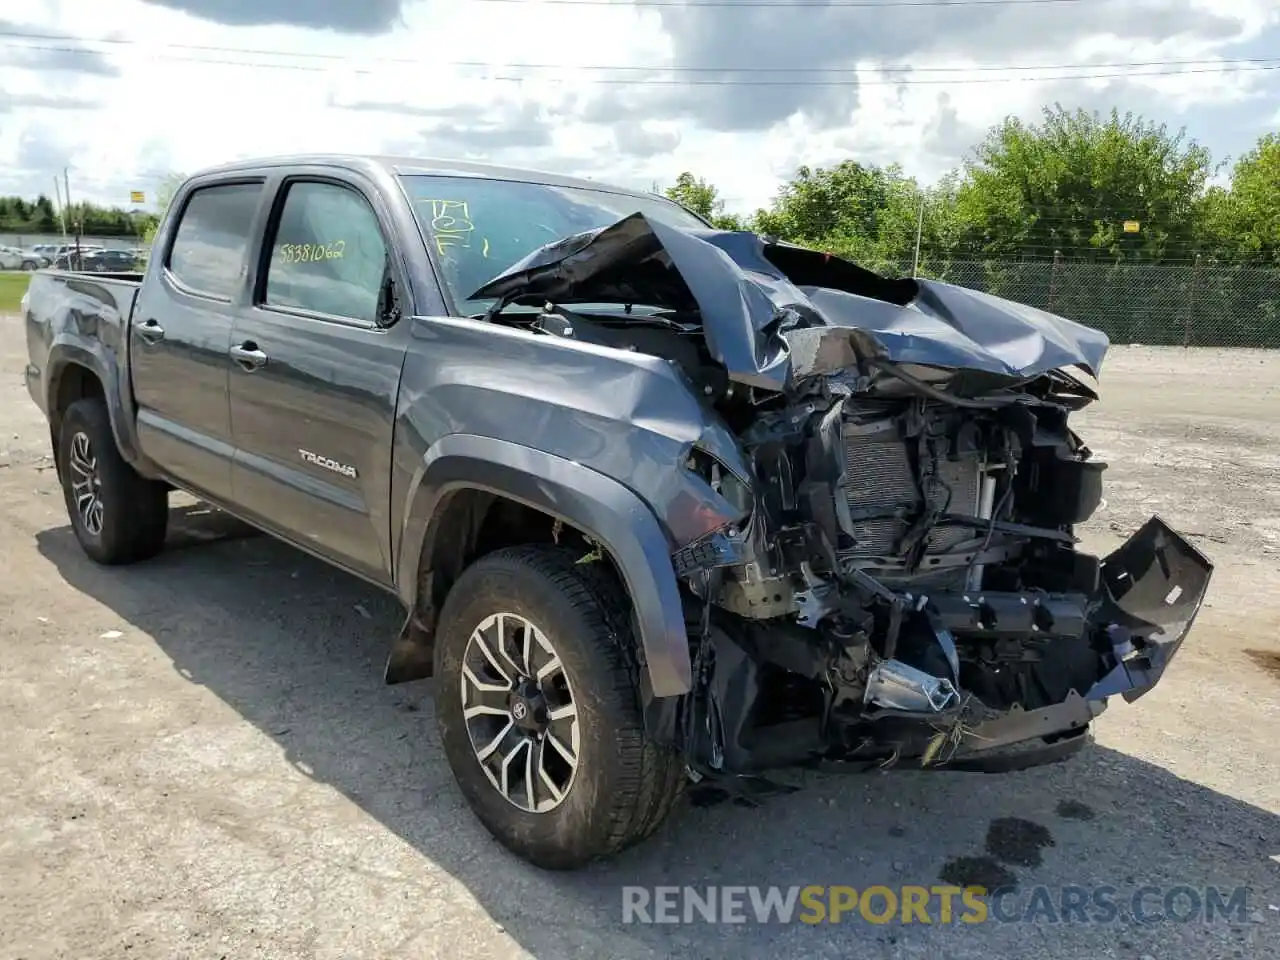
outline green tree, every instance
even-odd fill
[[[957,242],[956,196],[959,178],[952,173],[930,188],[905,174],[898,164],[880,168],[847,160],[830,169],[799,167],[795,178],[780,189],[770,209],[758,211],[753,222],[754,229],[764,234],[830,251],[886,273],[909,273],[915,260],[917,235],[919,231],[921,269],[937,272],[943,268]]]
[[[966,176],[957,197],[963,244],[977,256],[1012,259],[1027,255],[1051,256],[1055,251],[1076,258],[1140,261],[1187,258],[1195,254],[1204,211],[1206,183],[1214,171],[1209,152],[1180,131],[1172,135],[1165,126],[1114,111],[1107,117],[1056,106],[1044,110],[1041,124],[1027,124],[1012,117],[992,130],[966,165]],[[1124,231],[1126,221],[1138,222],[1137,233]]]
[[[677,178],[676,183],[664,191],[666,196],[707,220],[720,229],[729,230],[744,230],[744,224],[741,218],[734,214],[724,213],[724,201],[720,199],[717,188],[705,180],[697,177],[692,172],[683,172]]]
[[[89,236],[120,237],[137,237],[155,219],[149,215],[135,215],[127,211],[82,202],[73,204],[65,211],[68,229]],[[0,197],[0,231],[14,233],[55,233],[60,231],[60,222],[52,203],[47,196],[41,195],[32,201],[17,197]]]
[[[1210,191],[1206,199],[1206,246],[1211,245],[1224,257],[1258,259],[1280,264],[1280,135],[1268,134],[1259,140],[1253,149],[1240,158],[1233,169],[1230,190],[1216,188]]]
[[[845,161],[830,169],[800,166],[792,180],[781,188],[769,209],[757,211],[754,226],[759,232],[798,242],[822,245],[823,240],[835,241],[844,247],[857,248],[872,245],[879,232],[879,218],[888,201],[894,173],[874,166],[865,166],[854,161]]]
[[[918,248],[920,272],[927,275],[941,273],[955,252],[959,234],[956,199],[959,183],[958,174],[949,173],[932,186],[923,186],[914,178],[905,176],[897,164],[881,170],[886,186],[882,207],[875,213],[874,231],[863,257],[866,266],[888,273],[909,273],[915,264]]]
[[[156,191],[156,202],[159,213],[162,217],[176,193],[188,176],[177,172],[165,175]]]
[[[35,215],[33,219],[33,226],[35,230],[44,233],[55,233],[58,228],[58,221],[56,212],[52,203],[48,196],[42,194],[37,197],[35,204]]]
[[[159,216],[152,219],[145,229],[142,234],[142,243],[148,248],[153,244],[160,220],[164,217],[175,195],[182,184],[188,177],[184,174],[174,172],[167,175],[161,182],[156,191],[156,203],[159,210]]]

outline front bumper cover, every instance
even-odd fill
[[[1082,696],[1073,692],[1061,703],[1031,711],[1017,709],[964,730],[954,752],[939,766],[955,768],[977,766],[974,762],[1017,744],[1058,754],[1067,741],[1083,743],[1089,723],[1105,709],[1108,698],[1118,694],[1131,703],[1152,689],[1159,681],[1187,635],[1203,603],[1214,568],[1209,558],[1155,515],[1127,541],[1102,560],[1098,601],[1089,617],[1095,627],[1111,633],[1119,651],[1133,647]]]

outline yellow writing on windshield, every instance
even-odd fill
[[[345,241],[337,240],[325,244],[317,243],[291,244],[287,243],[280,246],[278,253],[280,261],[286,263],[306,263],[343,258],[345,249]]]
[[[423,199],[418,202],[429,205],[431,212],[429,224],[435,246],[438,254],[445,255],[453,248],[470,249],[473,235],[476,230],[466,201],[442,199]],[[487,257],[489,250],[488,238],[482,238],[482,256]]]

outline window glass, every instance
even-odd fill
[[[228,298],[233,297],[241,279],[250,229],[262,189],[261,183],[219,185],[201,188],[192,193],[183,211],[169,255],[168,270],[184,285],[202,293]]]
[[[462,314],[483,311],[491,301],[470,299],[470,295],[511,265],[543,245],[580,232],[602,228],[637,212],[658,221],[684,229],[707,229],[707,225],[679,205],[658,196],[634,195],[588,188],[555,186],[531,182],[455,176],[409,175],[402,177],[420,225],[444,274],[445,282]]]
[[[327,183],[298,182],[289,186],[271,250],[266,289],[267,305],[292,307],[376,323],[378,317],[378,301],[387,267],[387,251],[375,213],[364,198],[351,189]]]

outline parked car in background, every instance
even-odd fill
[[[18,267],[23,270],[35,270],[51,265],[53,255],[50,245],[36,245],[22,250],[22,258]]]
[[[63,244],[44,244],[36,245],[30,248],[32,252],[42,257],[46,261],[45,265],[51,265],[61,256],[74,252],[78,249],[82,253],[100,249],[102,245],[83,243],[78,246],[74,243],[65,243]]]
[[[7,246],[0,246],[0,269],[9,270],[19,269],[22,267],[25,254],[19,249]]]
[[[6,245],[0,245],[0,269],[9,270],[33,270],[43,268],[51,265],[52,255],[47,253],[36,247],[24,249]]]
[[[43,266],[49,266],[57,252],[59,244],[35,244],[26,248],[25,252],[29,260],[35,263],[35,266],[28,267],[24,265],[24,269],[36,269]]]
[[[100,245],[92,244],[82,244],[78,247],[74,244],[59,246],[51,264],[55,269],[72,270],[79,270],[86,269],[83,265],[84,261],[88,258],[104,252],[105,248]]]
[[[80,269],[85,272],[106,273],[129,272],[137,272],[141,269],[142,261],[129,250],[106,249],[82,255]]]

